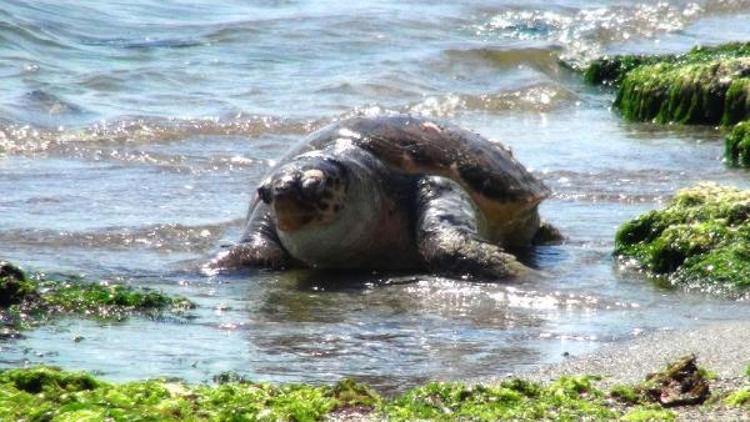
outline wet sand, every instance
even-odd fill
[[[630,383],[640,381],[649,373],[663,368],[665,364],[681,356],[692,353],[696,354],[699,364],[714,372],[721,378],[730,378],[742,375],[746,367],[750,362],[750,321],[737,321],[735,322],[719,322],[682,330],[671,330],[647,334],[630,341],[616,343],[605,347],[591,354],[570,357],[560,364],[546,366],[529,374],[534,379],[548,379],[568,374],[595,374],[604,376],[607,383]]]

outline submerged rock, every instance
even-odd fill
[[[750,120],[737,124],[726,138],[726,152],[725,154],[728,162],[733,165],[744,167],[750,167]]]
[[[31,279],[19,268],[9,263],[0,260],[0,333],[6,331],[15,335],[18,330],[41,324],[56,316],[70,314],[96,318],[121,320],[134,313],[149,313],[165,311],[181,311],[195,307],[187,298],[176,296],[169,296],[153,290],[117,285],[87,283],[77,279],[61,280]]]
[[[695,187],[679,191],[664,209],[654,210],[624,224],[617,232],[615,242],[615,253],[622,257],[635,259],[639,265],[657,275],[664,276],[672,284],[709,291],[726,293],[750,286],[750,192],[714,184],[701,184]]]
[[[718,124],[729,125],[750,118],[750,43],[731,43],[715,47],[698,47],[681,56],[646,56],[628,55],[605,58],[592,62],[584,72],[586,80],[592,83],[611,83],[619,85],[615,105],[627,119],[661,123],[708,124],[713,125]]]
[[[36,290],[34,284],[28,280],[22,270],[12,264],[4,261],[0,261],[0,307],[18,304],[31,297],[36,295]]]

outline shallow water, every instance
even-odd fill
[[[0,167],[0,256],[31,269],[151,286],[190,297],[200,305],[191,317],[109,324],[69,319],[28,333],[25,339],[0,343],[0,366],[46,363],[98,371],[115,381],[167,374],[198,382],[230,368],[258,380],[326,382],[351,375],[386,390],[401,389],[428,379],[465,379],[523,371],[647,332],[750,316],[748,304],[661,289],[611,258],[615,228],[629,218],[662,204],[675,190],[704,179],[748,187],[749,175],[723,166],[721,134],[714,128],[661,127],[624,122],[609,109],[613,92],[587,86],[558,59],[576,63],[603,52],[678,52],[695,45],[750,38],[750,1],[661,2],[519,1],[424,2],[380,0],[361,4],[330,1],[178,2],[26,2],[9,0],[0,9]],[[347,274],[257,273],[205,278],[195,269],[223,245],[237,240],[253,186],[287,148],[311,130],[349,115],[397,111],[417,113],[458,123],[504,143],[555,191],[541,212],[569,238],[563,245],[538,248],[529,259],[544,272],[542,278],[518,283],[480,283],[431,277]]]

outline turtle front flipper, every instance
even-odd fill
[[[293,264],[293,260],[281,244],[276,233],[275,225],[266,204],[256,201],[252,206],[245,231],[240,242],[229,249],[220,253],[206,265],[205,271],[210,272],[233,270],[251,267],[259,268],[278,269],[288,268]]]
[[[517,261],[514,256],[505,252],[498,246],[490,243],[483,239],[482,232],[484,221],[470,197],[456,182],[444,177],[432,176],[422,178],[419,182],[417,194],[417,236],[418,248],[426,263],[429,270],[435,273],[488,278],[510,278],[519,276],[531,270]]]
[[[247,242],[243,242],[233,246],[229,250],[218,254],[207,266],[208,271],[222,271],[245,268],[256,268],[283,269],[288,267],[291,261],[288,255],[281,246],[267,238],[259,234],[257,238]]]

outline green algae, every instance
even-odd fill
[[[19,329],[27,329],[43,323],[56,316],[72,315],[111,320],[122,320],[134,313],[156,313],[164,311],[182,312],[195,306],[185,298],[177,296],[169,296],[154,290],[117,285],[86,283],[79,279],[55,280],[28,277],[24,272],[11,264],[0,261],[0,332],[6,336],[13,336]]]
[[[750,110],[745,102],[738,100],[746,94],[745,90],[750,74],[750,57],[744,57],[703,62],[689,63],[677,62],[661,63],[637,67],[628,73],[622,80],[614,104],[626,119],[659,123],[706,124],[733,124],[741,120],[750,118]],[[727,95],[732,87],[732,96]]]
[[[722,119],[721,124],[726,125],[730,125],[750,118],[750,77],[733,79],[727,90],[725,99],[724,112]],[[744,76],[750,76],[745,64]]]
[[[117,318],[135,310],[157,310],[174,308],[179,309],[191,308],[192,304],[186,299],[181,297],[171,297],[157,291],[144,289],[137,289],[122,285],[94,284],[84,284],[68,282],[52,282],[46,281],[38,284],[46,305],[60,312],[77,312],[104,318]]]
[[[662,62],[670,62],[676,60],[675,56],[658,56],[636,55],[618,55],[616,56],[607,56],[592,61],[583,71],[586,82],[595,85],[619,85],[626,74],[640,66],[648,64],[654,64]]]
[[[674,412],[656,407],[652,406],[640,406],[628,411],[621,419],[622,421],[629,422],[639,422],[662,421],[674,421],[677,416]]]
[[[458,383],[432,383],[412,390],[392,400],[383,399],[366,386],[345,379],[332,386],[286,385],[279,386],[234,379],[224,383],[211,385],[192,385],[166,380],[153,380],[115,384],[96,379],[85,373],[64,371],[49,367],[22,368],[0,371],[0,420],[122,420],[185,421],[210,420],[268,420],[313,421],[355,409],[358,415],[369,415],[388,420],[492,420],[505,419],[528,420],[537,419],[560,420],[610,420],[620,416],[622,412],[608,408],[603,394],[593,386],[591,377],[563,377],[547,386],[517,379],[507,381],[495,386],[468,386]]]
[[[750,407],[750,390],[746,388],[741,389],[731,393],[724,399],[724,403],[728,406],[733,407]]]
[[[732,165],[742,167],[750,167],[750,120],[734,125],[731,132],[727,135],[725,143],[725,156],[728,162]]]
[[[20,303],[29,298],[37,294],[35,284],[27,278],[26,274],[18,268],[6,262],[0,261],[0,307],[6,307]]]
[[[592,84],[613,84],[619,86],[614,104],[626,119],[641,121],[652,121],[657,123],[710,124],[730,125],[750,118],[750,43],[730,43],[715,47],[696,47],[684,55],[650,56],[628,55],[608,57],[593,61],[584,71],[584,78]]]
[[[584,79],[591,84],[614,85],[618,87],[614,105],[626,119],[637,121],[650,121],[661,124],[671,123],[734,126],[725,141],[725,155],[728,163],[735,166],[750,167],[750,43],[731,43],[713,47],[697,47],[682,55],[625,55],[606,57],[592,61],[584,70]]]
[[[453,383],[433,383],[414,389],[384,406],[383,412],[389,420],[403,421],[412,420],[479,420],[483,421],[506,420],[536,420],[540,419],[557,420],[578,420],[582,419],[607,420],[619,416],[616,412],[608,407],[602,392],[594,388],[591,377],[563,377],[545,386],[521,380],[506,381],[496,386],[469,386]]]
[[[643,403],[645,399],[641,393],[636,387],[631,385],[626,385],[618,384],[611,387],[610,392],[610,397],[620,402],[632,405],[637,404]]]
[[[583,70],[583,74],[586,81],[592,84],[619,85],[627,74],[638,67],[660,64],[673,64],[677,65],[696,64],[739,58],[750,57],[750,43],[744,42],[734,42],[711,47],[698,46],[681,55],[649,55],[631,54],[607,56],[591,61]]]
[[[35,367],[27,369],[11,369],[0,373],[0,420],[152,420],[156,421],[201,420],[294,420],[301,421],[316,420],[336,409],[338,404],[329,387],[316,387],[297,385],[277,387],[266,384],[240,383],[229,383],[212,386],[203,385],[189,386],[183,383],[164,380],[152,380],[119,384],[113,384],[95,379],[84,373],[68,372],[48,367]]]
[[[313,385],[297,384],[277,385],[253,382],[233,372],[216,375],[213,384],[190,385],[178,380],[155,379],[117,384],[98,379],[84,372],[73,372],[45,366],[0,370],[0,420],[57,421],[100,420],[129,421],[311,421],[333,418],[400,421],[423,420],[454,421],[539,420],[574,421],[583,420],[672,421],[677,415],[663,406],[698,404],[695,400],[667,403],[648,392],[657,384],[665,384],[665,379],[689,388],[692,384],[683,378],[706,373],[695,365],[695,356],[689,356],[678,360],[639,384],[614,386],[608,395],[594,385],[601,378],[590,376],[564,376],[546,384],[515,378],[491,385],[470,385],[454,382],[434,382],[414,388],[394,398],[385,398],[366,385],[345,378],[333,385]],[[740,390],[734,399],[725,398],[726,406],[744,405],[746,394]],[[618,397],[631,397],[625,404]]]
[[[664,209],[650,211],[622,225],[616,234],[615,243],[615,255],[635,259],[639,265],[656,275],[666,276],[670,284],[721,292],[727,292],[747,287],[750,282],[750,192],[714,184],[703,184],[679,191]]]

